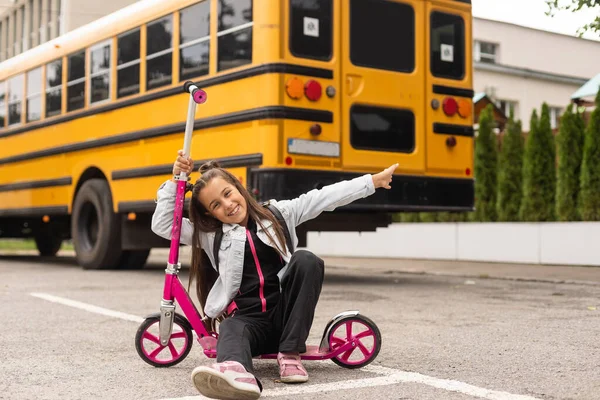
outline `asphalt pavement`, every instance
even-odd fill
[[[256,373],[265,386],[263,397],[282,399],[420,399],[473,399],[478,398],[512,400],[551,399],[600,399],[600,268],[446,262],[413,260],[326,258],[326,277],[308,344],[317,344],[329,319],[341,311],[357,309],[376,323],[382,334],[382,348],[376,360],[365,368],[354,370],[344,369],[329,361],[305,362],[310,378],[309,383],[291,386],[278,382],[276,361],[256,360]],[[3,307],[0,335],[4,341],[0,367],[0,399],[163,399],[200,398],[191,383],[190,372],[195,366],[213,362],[204,356],[197,342],[184,362],[169,368],[154,368],[143,362],[136,353],[133,338],[144,316],[158,311],[164,278],[165,250],[155,250],[143,271],[86,271],[77,266],[71,254],[63,253],[58,257],[44,259],[31,254],[0,256],[0,297]],[[187,271],[185,267],[180,277],[187,283]],[[182,258],[186,266],[187,255],[183,251]]]

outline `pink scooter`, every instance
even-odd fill
[[[180,234],[187,177],[183,171],[178,180],[169,258],[166,271],[160,312],[147,316],[138,329],[135,339],[135,347],[140,357],[149,364],[158,367],[170,367],[184,360],[191,350],[194,335],[203,349],[204,354],[210,358],[216,358],[217,332],[208,332],[198,311],[178,277],[181,266],[178,260],[179,256]],[[308,344],[306,352],[301,354],[303,360],[321,360],[330,359],[339,366],[352,369],[363,367],[375,359],[381,349],[381,334],[374,322],[355,311],[347,311],[334,316],[326,326],[319,346]],[[184,84],[184,92],[190,95],[184,142],[184,153],[189,156],[196,108],[196,104],[203,104],[207,99],[207,94],[189,81]],[[276,359],[277,354],[265,354],[257,357],[263,359]],[[185,317],[175,312],[175,300],[179,305]]]

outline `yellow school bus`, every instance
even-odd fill
[[[363,174],[377,172],[398,161],[392,188],[301,225],[300,237],[313,230],[365,231],[389,224],[391,211],[464,211],[474,209],[471,23],[471,0],[143,0],[39,46],[0,64],[0,237],[34,237],[41,255],[55,255],[63,240],[72,238],[78,261],[84,268],[138,268],[144,265],[150,248],[167,244],[149,230],[157,187],[170,176],[176,151],[182,147],[188,99],[181,85],[191,79],[208,93],[209,102],[197,108],[191,154],[198,166],[203,160],[218,159],[261,200],[291,198],[315,188]]]

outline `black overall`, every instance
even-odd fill
[[[263,243],[256,235],[256,223],[249,218],[248,224],[242,283],[238,295],[234,298],[237,308],[231,316],[222,321],[219,327],[219,336],[217,344],[217,362],[232,361],[240,362],[249,372],[253,372],[252,358],[259,355],[280,352],[306,352],[305,343],[309,334],[324,278],[324,262],[311,252],[300,250],[294,252],[289,263],[288,270],[281,284],[281,293],[277,274],[283,266],[283,262],[276,250]],[[255,254],[258,261],[259,266],[255,261]]]

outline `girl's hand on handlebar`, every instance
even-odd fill
[[[185,172],[189,176],[193,172],[194,164],[193,160],[189,157],[185,157],[183,150],[178,150],[178,156],[174,164],[173,169],[173,176],[179,175],[181,172]]]
[[[397,163],[377,174],[373,174],[372,177],[375,189],[380,188],[391,189],[391,184],[393,172],[395,171],[399,164]]]

